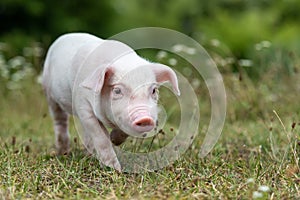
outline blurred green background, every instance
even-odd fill
[[[161,27],[173,29],[189,35],[205,47],[216,63],[222,73],[239,73],[240,79],[246,76],[255,81],[260,80],[267,72],[272,71],[274,77],[294,75],[298,70],[300,46],[300,0],[212,0],[208,1],[200,0],[113,0],[89,0],[85,1],[71,0],[31,0],[27,1],[19,0],[1,0],[0,5],[0,19],[1,23],[0,34],[0,81],[9,82],[8,88],[14,89],[19,87],[14,83],[29,75],[41,73],[44,56],[49,46],[58,36],[68,32],[88,32],[103,38],[106,38],[123,31],[134,28],[149,26]]]
[[[252,66],[261,61],[261,55],[271,58],[279,48],[282,54],[293,56],[299,52],[300,46],[300,0],[209,0],[132,0],[89,0],[85,1],[73,0],[31,0],[27,1],[19,0],[2,0],[0,4],[0,19],[1,23],[0,34],[0,54],[7,60],[18,55],[28,56],[32,54],[39,57],[33,63],[35,70],[40,71],[42,59],[47,48],[54,39],[63,33],[76,31],[89,32],[101,37],[106,38],[125,30],[138,27],[151,26],[170,28],[185,33],[198,41],[210,51],[217,54],[222,58],[232,57],[235,61],[230,63],[230,70],[236,71],[239,66],[252,67],[247,70],[251,77],[257,77],[269,67],[269,63],[264,63],[264,66]],[[287,71],[291,74],[290,64],[285,61],[281,61],[286,65]]]

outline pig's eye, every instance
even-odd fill
[[[155,95],[157,92],[157,88],[155,86],[152,90],[152,95]]]
[[[151,95],[154,100],[157,100],[158,98],[158,88],[157,87],[153,87],[151,90]]]
[[[122,92],[120,88],[113,88],[113,93],[117,95],[123,94],[122,93]]]
[[[123,96],[121,88],[117,87],[115,87],[112,89],[113,97],[116,98],[121,98]]]

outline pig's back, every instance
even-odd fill
[[[77,70],[78,65],[74,66],[74,55],[78,56],[78,52],[82,47],[86,46],[90,46],[92,47],[101,44],[103,40],[92,35],[84,33],[71,33],[60,36],[50,47],[47,54],[44,66],[43,77],[43,85],[46,92],[48,96],[50,95],[52,99],[61,105],[64,109],[70,113],[72,113],[72,92],[74,76],[76,76]],[[88,55],[80,55],[82,61],[87,56]]]

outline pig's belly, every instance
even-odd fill
[[[51,85],[50,92],[50,94],[52,99],[65,111],[69,114],[73,114],[72,103],[72,93],[71,89],[67,86],[65,81],[60,82],[60,80],[56,80],[58,79],[54,80],[53,81]]]
[[[57,102],[63,110],[67,112],[68,114],[73,115],[72,102],[71,100],[71,103],[68,99],[60,98]]]

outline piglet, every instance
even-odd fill
[[[86,33],[72,33],[63,35],[56,40],[50,47],[45,60],[43,75],[43,86],[49,106],[50,112],[53,118],[57,152],[59,154],[63,154],[68,153],[69,149],[70,141],[68,129],[68,119],[69,115],[73,115],[79,118],[83,131],[83,140],[87,149],[95,153],[103,164],[121,171],[121,167],[113,147],[113,143],[118,145],[125,141],[127,134],[140,137],[155,128],[157,119],[157,115],[158,87],[165,82],[169,82],[172,86],[174,93],[180,94],[177,78],[175,72],[170,68],[162,64],[156,63],[152,63],[138,56],[135,51],[123,43],[113,40],[104,40]],[[108,132],[107,127],[112,128],[111,137]]]

